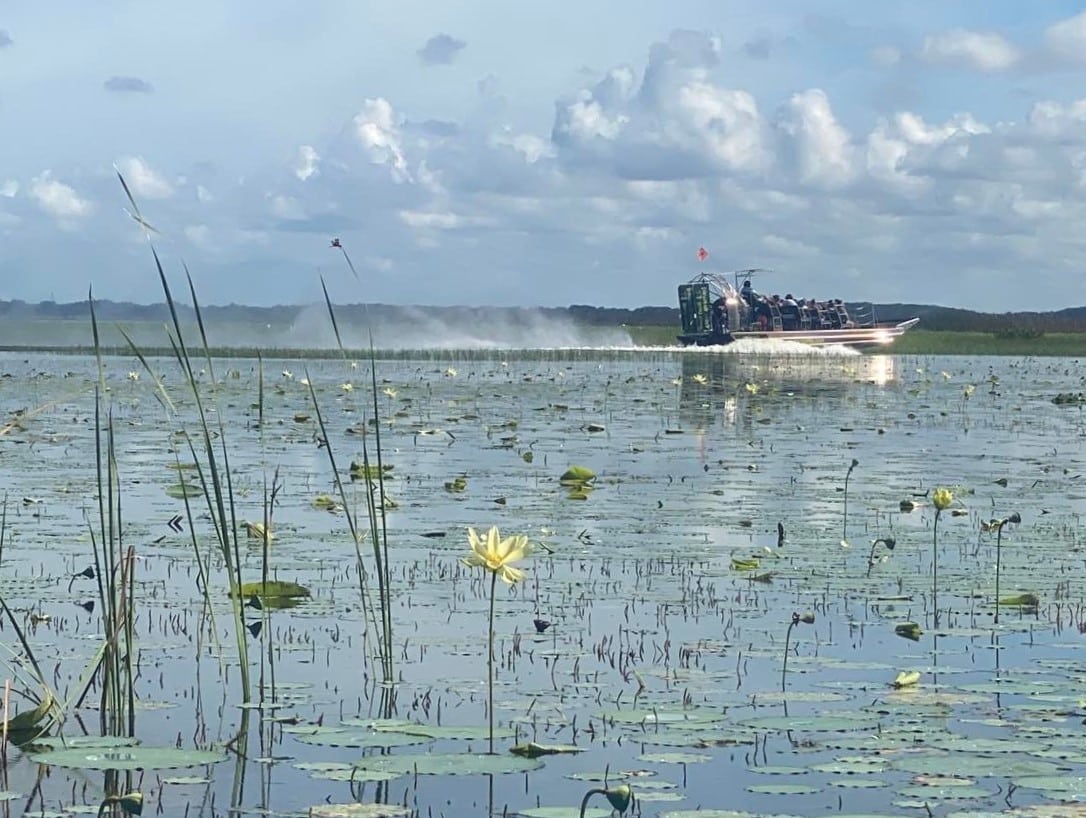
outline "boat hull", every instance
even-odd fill
[[[738,331],[728,332],[721,335],[706,334],[702,335],[680,335],[679,340],[682,344],[699,346],[726,345],[742,339],[771,339],[792,341],[814,346],[840,345],[859,349],[882,346],[891,343],[918,323],[918,317],[897,323],[886,323],[863,327],[811,330]]]

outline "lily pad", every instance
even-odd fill
[[[814,786],[799,784],[791,784],[782,783],[778,784],[763,784],[747,786],[745,789],[749,792],[761,794],[776,795],[803,795],[814,794],[820,792],[820,788]]]
[[[165,493],[170,497],[176,499],[196,498],[202,496],[204,492],[201,486],[196,484],[180,482],[182,483],[172,484],[165,489]]]
[[[362,759],[358,764],[359,769],[404,774],[435,775],[469,775],[523,773],[541,768],[544,764],[539,760],[507,755],[469,754],[454,754],[422,754],[395,756],[382,756]]]
[[[335,728],[317,728],[312,732],[296,735],[295,739],[305,744],[322,746],[360,748],[388,748],[426,744],[433,740],[430,736],[386,731],[346,730]]]
[[[565,471],[561,476],[559,481],[562,486],[582,486],[595,480],[596,474],[593,470],[582,466],[572,466]]]
[[[137,746],[110,748],[67,748],[50,750],[30,754],[30,760],[36,763],[75,769],[110,770],[151,770],[191,767],[219,763],[227,757],[217,752],[198,750],[187,750],[170,747],[149,747]]]
[[[582,813],[579,806],[566,806],[539,807],[522,810],[518,810],[516,814],[525,818],[579,818],[609,818],[612,814],[612,810],[594,807],[587,807]]]
[[[241,595],[244,599],[259,598],[262,604],[269,608],[276,608],[291,607],[293,601],[309,597],[311,592],[300,584],[284,581],[270,580],[266,583],[256,582],[243,583],[240,588]]]
[[[515,746],[510,748],[509,752],[515,755],[527,758],[535,758],[546,755],[563,754],[576,754],[584,751],[584,748],[579,747],[572,745],[546,745],[529,742],[529,743]]]
[[[310,807],[307,814],[311,818],[395,818],[410,815],[411,810],[398,805],[370,803],[352,803],[348,804],[322,804]]]

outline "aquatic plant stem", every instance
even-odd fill
[[[491,575],[488,640],[488,706],[489,728],[489,754],[494,755],[494,628],[496,585],[498,574],[495,570]]]
[[[932,588],[933,606],[933,627],[938,628],[939,624],[938,593],[938,557],[937,534],[939,521],[942,509],[936,508],[935,518],[933,528],[933,566],[932,570],[933,576]]]
[[[792,630],[799,622],[799,615],[794,612],[792,620],[789,625],[786,632],[786,639],[782,666],[781,685],[782,694],[786,689],[786,680],[787,666],[790,647],[790,638]]]
[[[845,477],[844,485],[843,508],[843,518],[842,541],[847,543],[847,523],[848,501],[848,484],[851,473],[859,464],[858,460],[854,458],[852,460]]]
[[[1003,525],[1001,524],[997,529],[997,554],[996,569],[995,592],[995,608],[994,623],[999,625],[1000,605],[1000,579],[1001,557],[1001,538]]]
[[[580,818],[584,818],[588,803],[592,796],[597,794],[606,796],[607,792],[604,788],[594,788],[587,791],[582,801],[579,814]]]

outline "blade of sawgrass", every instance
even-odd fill
[[[204,492],[205,500],[227,573],[238,654],[243,703],[247,704],[252,700],[246,634],[240,591],[242,582],[236,508],[222,413],[217,412],[220,453],[216,452],[202,390],[196,378],[175,301],[159,255],[148,230],[147,236],[161,287],[165,295],[173,330],[172,336],[167,332],[175,358],[183,372],[196,405],[199,421],[202,446],[207,472],[206,478],[190,438],[189,443]],[[186,266],[185,271],[211,380],[213,395],[216,382],[207,336],[191,276]],[[144,229],[150,227],[140,214],[138,206],[122,174],[118,170],[118,177],[133,209],[134,216]],[[204,583],[205,600],[209,589]],[[191,513],[186,504],[192,530]],[[208,491],[208,478],[212,491]]]
[[[375,614],[368,582],[368,574],[361,548],[361,539],[352,505],[348,500],[345,488],[338,469],[333,448],[328,441],[328,432],[310,375],[306,367],[305,377],[320,432],[321,439],[325,441],[325,447],[333,476],[335,487],[338,492],[350,535],[354,545],[359,579],[360,596],[363,608],[363,621],[371,624],[376,635],[381,633]]]
[[[367,435],[363,433],[362,440],[364,477],[367,488],[365,495],[378,591],[378,597],[381,620],[378,643],[384,681],[388,684],[393,682],[391,601],[390,592],[390,575],[388,566],[387,529],[385,522],[385,493],[380,452],[379,433],[380,420],[377,407],[375,352],[371,332],[369,353],[371,373],[371,391],[373,400],[378,462],[376,489],[372,482]],[[321,283],[326,305],[341,355],[346,362],[347,357],[330,295],[325,281],[322,276]],[[332,458],[332,448],[322,422],[322,431],[329,457]],[[363,412],[363,429],[367,428],[368,420]],[[315,393],[310,385],[311,395],[316,406]],[[358,544],[357,534],[352,531]],[[360,554],[360,575],[362,563]],[[340,481],[341,494],[343,489]]]
[[[242,586],[234,496],[221,412],[219,415],[219,434],[223,460],[221,469],[212,436],[202,391],[199,386],[184,337],[176,303],[157,252],[152,244],[152,252],[171,318],[173,329],[170,342],[175,352],[175,357],[185,376],[196,405],[207,475],[199,465],[199,458],[194,457],[215,533],[227,572],[235,624],[235,636],[239,657],[243,704],[251,702],[251,688],[245,627],[239,590]],[[190,276],[188,281],[204,347],[205,355],[210,363],[210,353],[192,281]],[[213,369],[209,368],[214,383]]]
[[[115,568],[112,546],[114,537],[113,460],[109,452],[112,424],[110,412],[103,424],[102,409],[103,396],[106,392],[104,366],[101,353],[100,336],[92,291],[87,291],[98,378],[95,389],[95,457],[98,509],[98,533],[96,537],[94,527],[89,523],[106,645],[100,668],[102,674],[99,703],[99,721],[103,735],[116,735],[116,693],[119,680],[119,666],[115,640],[116,622]],[[107,440],[103,451],[103,434],[105,425]]]
[[[176,409],[166,390],[165,386],[158,374],[153,371],[143,352],[135,343],[128,333],[121,326],[118,330],[127,343],[129,348],[136,357],[144,370],[152,380],[156,388],[155,393],[161,405],[171,414],[175,413]]]

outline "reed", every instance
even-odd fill
[[[116,435],[111,409],[104,408],[105,371],[100,351],[100,336],[93,295],[87,293],[98,374],[95,390],[95,458],[98,504],[98,528],[88,520],[105,642],[98,656],[97,669],[101,678],[99,694],[99,723],[103,735],[135,736],[134,646],[134,548],[126,548],[123,538],[123,509],[118,470]]]
[[[362,421],[366,433],[362,435],[362,468],[366,489],[364,496],[369,531],[364,536],[360,531],[338,469],[334,450],[316,392],[306,371],[306,378],[321,437],[355,548],[360,594],[362,598],[366,621],[375,629],[377,645],[376,656],[386,688],[394,682],[393,645],[393,627],[391,605],[391,581],[388,538],[386,521],[387,497],[385,488],[376,369],[376,355],[371,333],[369,340],[369,372],[371,405],[363,408]],[[341,357],[346,363],[347,355],[330,295],[325,280],[321,278],[322,291]],[[361,547],[363,536],[368,537],[372,550],[373,570],[377,585],[377,598],[375,607],[369,583],[369,574]],[[372,459],[368,441],[371,413],[374,438],[374,450]],[[349,257],[345,255],[348,264],[354,273]]]
[[[209,416],[209,405],[215,405],[215,367],[201,309],[189,269],[183,265],[199,337],[197,353],[202,355],[212,385],[210,396],[205,395],[196,373],[177,305],[151,234],[156,232],[145,220],[122,174],[118,171],[117,176],[132,209],[131,214],[146,236],[170,316],[167,337],[173,357],[180,368],[196,408],[199,427],[196,431],[197,444],[188,430],[184,430],[184,439],[192,457],[214,533],[214,539],[225,568],[234,621],[234,632],[239,657],[241,694],[244,705],[251,702],[251,685],[246,633],[240,589],[243,583],[236,505],[227,434],[222,412],[217,410],[214,434]],[[145,356],[138,354],[141,364],[150,372]],[[138,351],[130,339],[126,339],[134,351]],[[211,592],[205,583],[205,597]]]

